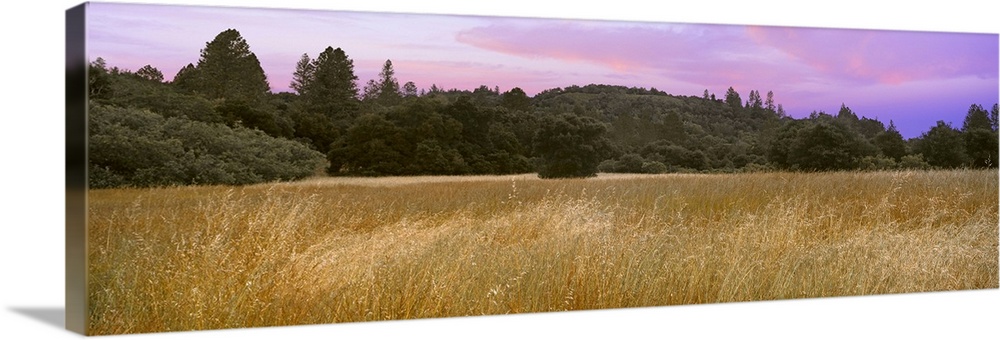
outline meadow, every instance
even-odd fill
[[[630,175],[601,175],[595,178],[543,180],[534,175],[441,177],[313,178],[297,182],[236,186],[193,186],[144,189],[102,189],[88,191],[88,280],[90,335],[577,310],[955,290],[998,288],[998,173],[994,170]]]

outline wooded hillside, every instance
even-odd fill
[[[205,45],[197,62],[187,65],[169,81],[151,64],[133,72],[108,66],[103,59],[94,60],[89,69],[90,121],[90,187],[149,186],[184,184],[237,184],[296,179],[323,172],[337,176],[503,174],[538,172],[543,177],[587,177],[598,171],[631,173],[868,170],[997,167],[997,103],[989,110],[972,103],[960,128],[940,121],[920,136],[906,141],[891,123],[860,116],[844,104],[837,113],[813,112],[808,118],[789,118],[770,92],[750,91],[745,98],[732,88],[719,97],[707,90],[700,96],[673,95],[660,90],[608,85],[567,86],[543,91],[532,97],[517,87],[504,91],[484,85],[474,89],[419,88],[412,82],[399,83],[391,61],[386,59],[379,77],[360,86],[347,51],[327,46],[314,58],[302,53],[290,85],[296,93],[272,93],[265,73],[248,43],[232,28]]]

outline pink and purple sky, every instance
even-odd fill
[[[258,57],[274,92],[287,91],[296,62],[304,52],[313,57],[328,46],[343,48],[354,63],[360,86],[377,75],[385,59],[391,59],[399,82],[413,81],[424,90],[434,84],[442,88],[474,89],[480,85],[498,86],[502,92],[518,86],[531,95],[549,88],[595,83],[654,88],[676,95],[700,95],[707,89],[721,98],[731,85],[745,100],[751,90],[773,91],[776,99],[792,117],[803,117],[815,110],[835,114],[843,102],[859,115],[894,123],[905,137],[916,137],[942,119],[959,128],[970,105],[978,104],[988,109],[998,100],[999,35],[989,34],[665,23],[381,13],[90,3],[88,10],[88,58],[102,57],[112,66],[133,70],[148,64],[160,69],[169,81],[181,67],[198,61],[200,50],[221,31],[235,27]]]

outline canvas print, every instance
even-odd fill
[[[80,99],[86,115],[67,114],[67,121],[85,121],[84,143],[68,137],[68,158],[82,159],[77,198],[84,197],[80,286],[68,287],[68,312],[81,311],[80,332],[99,335],[470,316],[998,288],[998,34],[839,29],[158,5],[91,2],[67,12],[82,29],[66,37],[83,40],[80,72],[66,75],[85,86]]]

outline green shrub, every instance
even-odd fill
[[[647,161],[642,164],[642,173],[657,174],[665,173],[668,171],[668,167],[664,164],[660,162],[654,161]]]
[[[194,121],[181,116],[166,118],[150,111],[98,105],[92,105],[89,114],[89,178],[91,188],[127,186],[140,187],[200,184],[218,184],[239,185],[263,182],[300,179],[312,175],[325,166],[325,156],[300,143],[270,136],[258,130]]]
[[[861,170],[878,171],[893,170],[898,168],[899,166],[895,160],[891,158],[881,155],[876,156],[866,156],[862,158],[859,162],[859,166]]]
[[[907,169],[920,170],[929,169],[932,167],[924,159],[922,154],[913,154],[909,155],[903,156],[898,164],[900,169]]]

